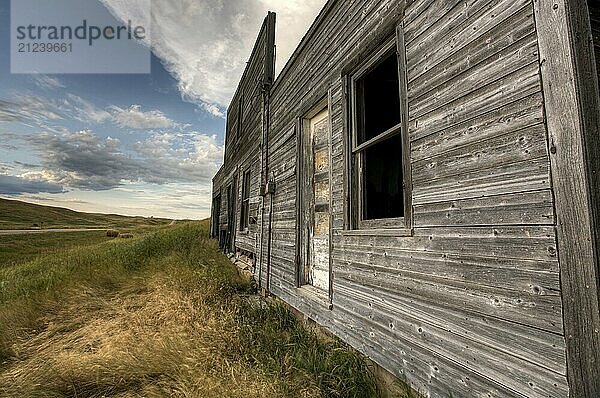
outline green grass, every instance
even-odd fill
[[[375,379],[365,359],[355,351],[335,338],[324,338],[302,324],[282,305],[265,301],[253,295],[251,283],[239,275],[237,269],[217,249],[215,242],[208,238],[208,222],[174,226],[144,234],[132,240],[116,240],[79,247],[77,242],[71,249],[22,261],[0,269],[0,396],[61,397],[79,396],[150,397],[372,397],[377,396]]]
[[[12,235],[0,236],[0,268],[2,268],[29,261],[41,256],[45,256],[53,254],[57,254],[69,249],[96,244],[110,240],[106,235],[105,231],[90,231],[88,232],[45,233],[26,235]]]
[[[298,322],[292,313],[284,306],[275,304],[265,308],[246,306],[239,312],[243,319],[240,326],[239,340],[234,343],[240,350],[234,354],[243,358],[254,366],[267,368],[277,378],[286,379],[289,375],[302,374],[313,383],[318,390],[326,392],[325,396],[348,397],[376,396],[375,380],[371,371],[363,357],[335,339],[325,339],[307,331],[306,326]],[[301,390],[306,380],[293,377],[288,385],[290,396],[297,390]]]
[[[170,223],[171,220],[154,218],[134,217],[128,217],[124,216],[86,213],[82,213],[62,208],[37,205],[14,200],[0,199],[0,230],[31,229],[39,229],[40,227],[45,229],[98,228],[116,228],[163,225]]]

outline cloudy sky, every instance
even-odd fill
[[[211,180],[222,162],[226,108],[242,73],[263,20],[268,10],[277,12],[278,26],[277,35],[277,71],[281,69],[324,4],[326,0],[152,0],[152,38],[146,44],[152,47],[151,74],[127,75],[88,75],[84,74],[28,75],[10,73],[10,0],[0,0],[0,149],[0,196],[36,203],[66,207],[76,210],[174,218],[203,218],[209,216]],[[125,21],[137,14],[135,3],[129,0],[100,0],[116,20]]]

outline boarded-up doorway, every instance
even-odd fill
[[[301,135],[299,157],[298,163],[300,170],[298,182],[299,186],[299,212],[298,223],[300,231],[300,246],[298,274],[299,286],[307,285],[312,286],[324,294],[329,294],[330,286],[330,199],[331,195],[330,176],[330,122],[329,113],[326,100],[304,117],[301,122]]]

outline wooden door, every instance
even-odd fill
[[[312,185],[311,191],[312,197],[307,202],[308,208],[306,209],[311,216],[309,226],[307,266],[305,268],[305,279],[307,283],[325,292],[329,292],[330,266],[330,190],[330,136],[329,115],[328,111],[324,110],[309,120],[310,128],[310,169]]]

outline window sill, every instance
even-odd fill
[[[333,310],[333,305],[330,300],[328,293],[325,292],[311,285],[304,285],[296,289],[301,296],[308,301],[321,305],[329,310]]]
[[[339,234],[342,236],[374,236],[397,237],[410,237],[414,236],[414,230],[407,228],[401,228],[397,229],[369,229],[347,230],[341,231]]]
[[[249,235],[249,233],[250,233],[248,229],[245,230],[237,232],[240,234],[238,235],[246,236],[244,235]]]

